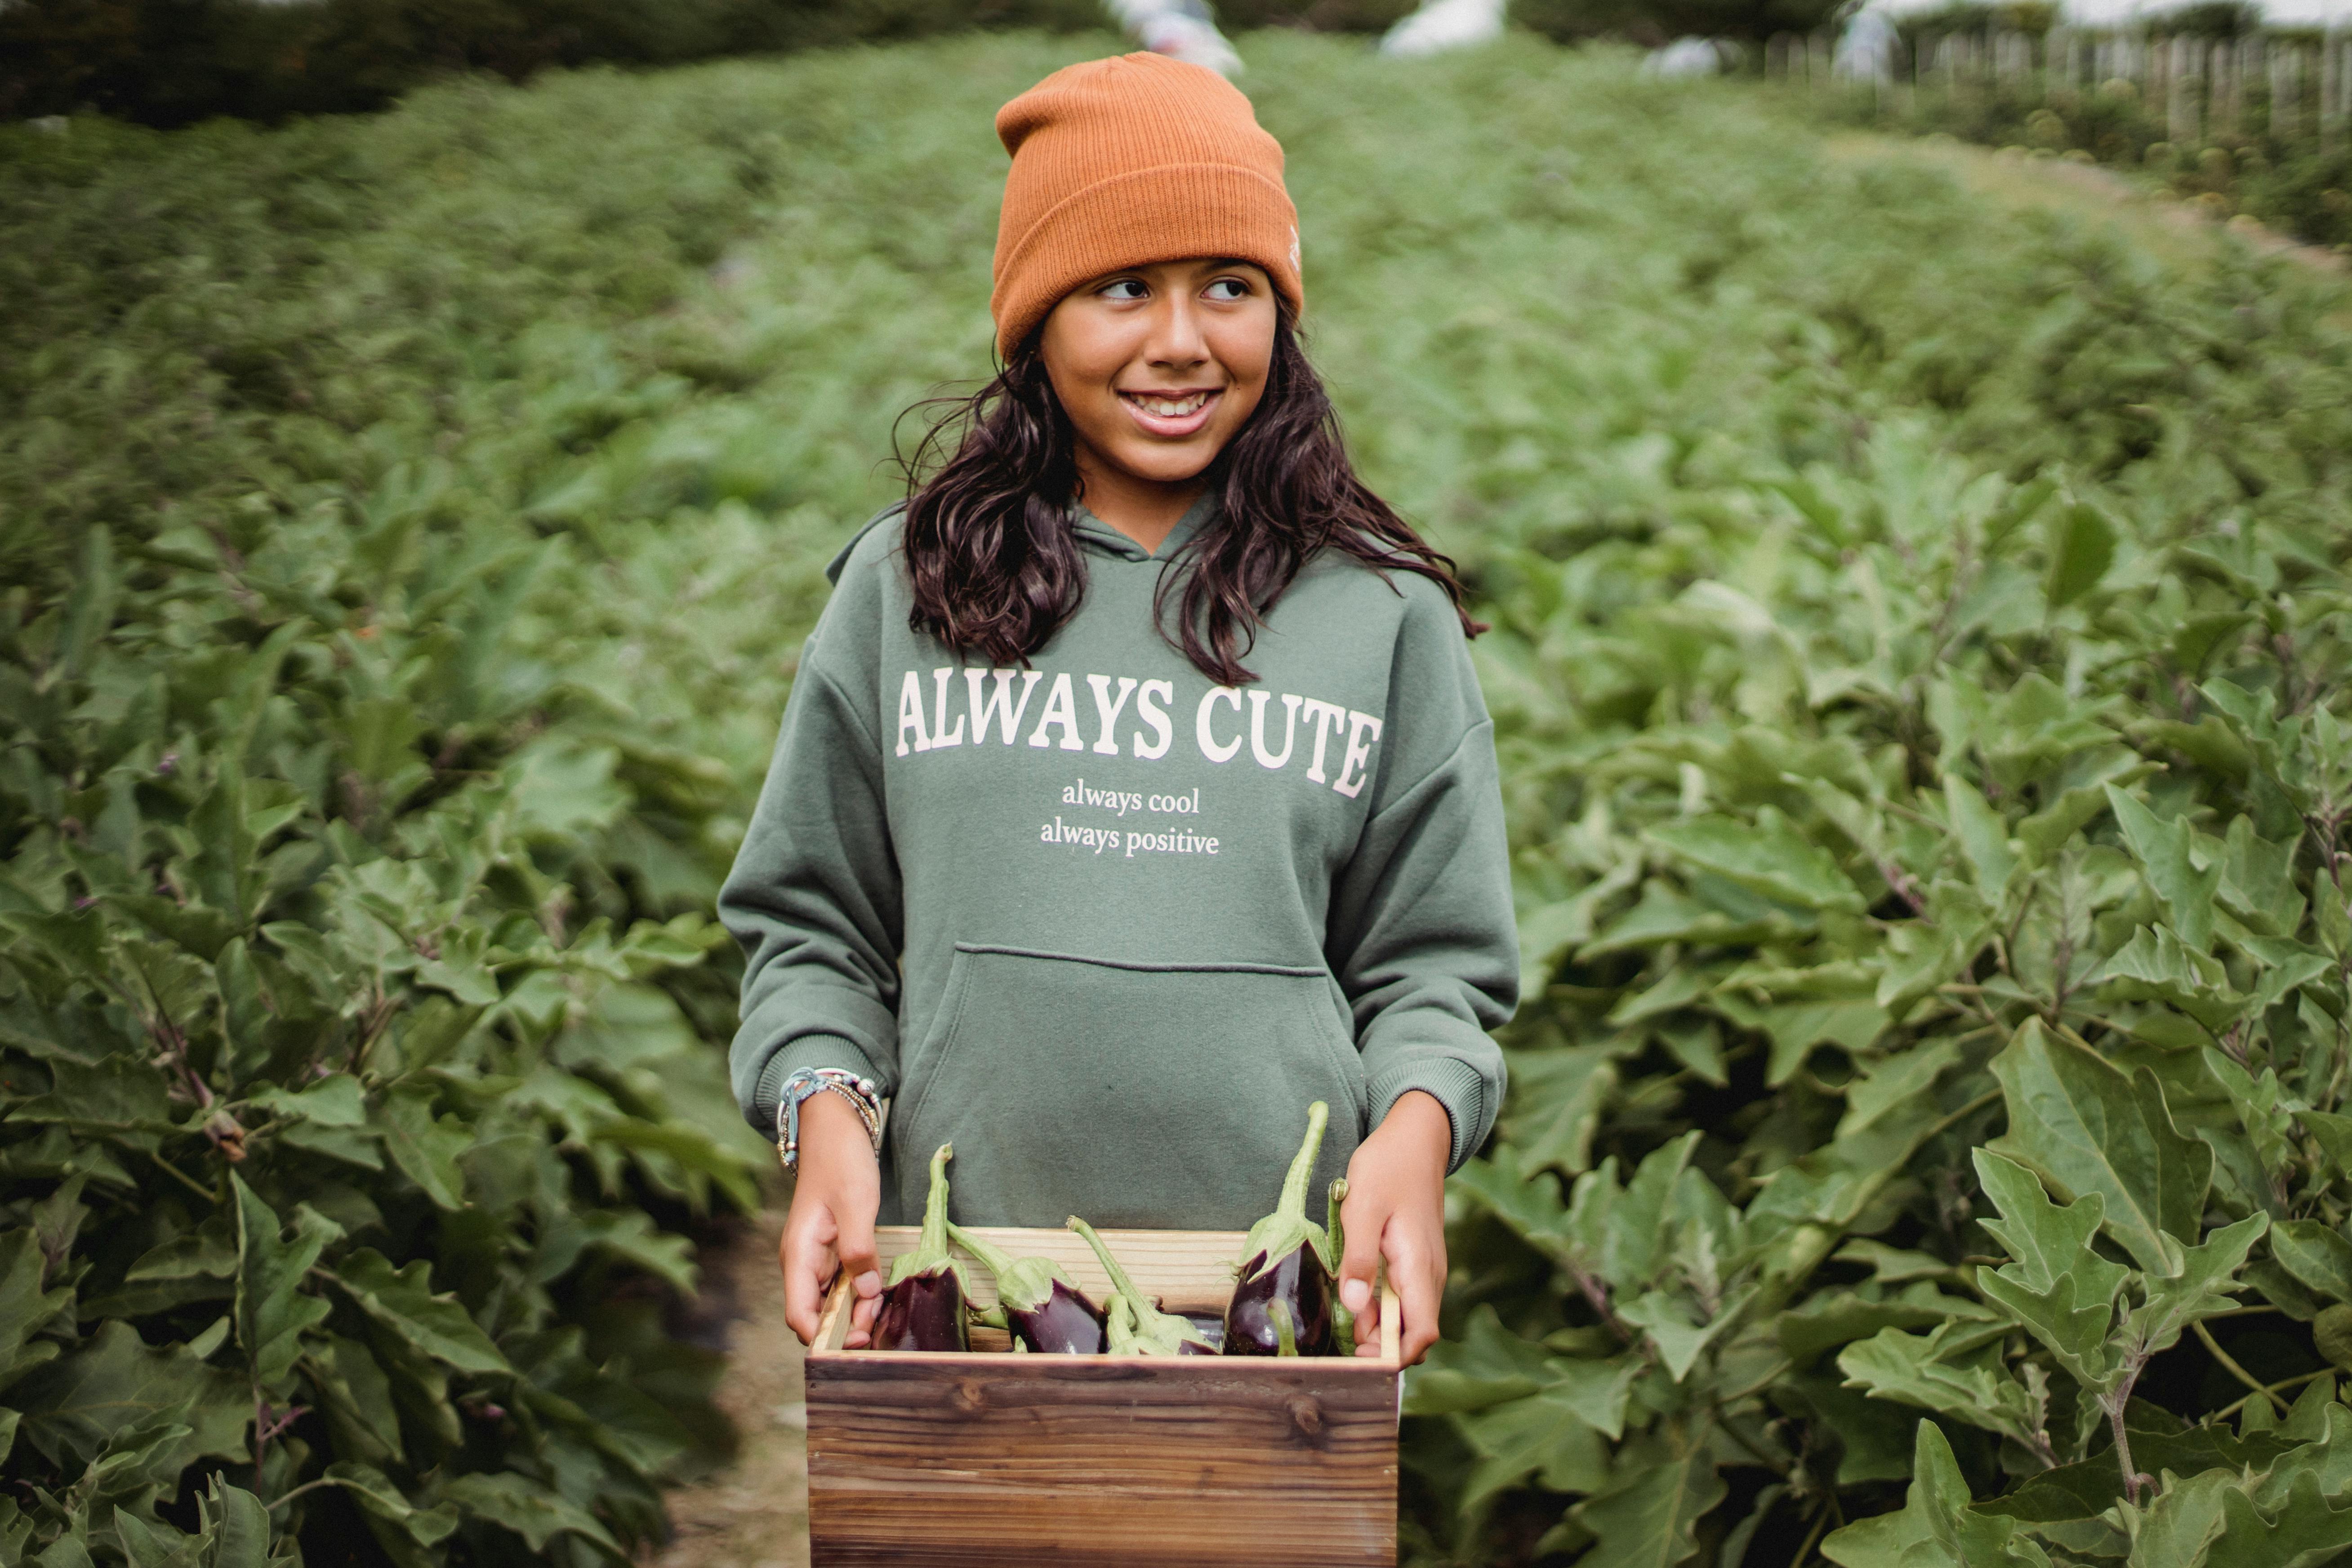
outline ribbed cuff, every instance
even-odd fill
[[[1458,1169],[1483,1142],[1487,1127],[1486,1082],[1478,1069],[1454,1057],[1430,1057],[1405,1063],[1384,1074],[1370,1087],[1370,1127],[1377,1128],[1402,1095],[1418,1089],[1430,1094],[1444,1107],[1451,1121],[1452,1138],[1448,1174]]]
[[[781,1089],[787,1077],[804,1068],[832,1068],[850,1071],[861,1077],[878,1079],[876,1070],[856,1045],[844,1037],[814,1033],[797,1037],[775,1052],[761,1073],[754,1092],[753,1111],[762,1131],[773,1135]]]

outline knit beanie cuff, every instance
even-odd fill
[[[1127,268],[1199,257],[1251,261],[1265,270],[1277,291],[1297,311],[1302,299],[1295,210],[1281,185],[1250,170],[1228,164],[1193,163],[1150,167],[1104,179],[1072,195],[1045,213],[1009,249],[992,303],[1001,353],[1008,358],[1063,298],[1089,279]]]

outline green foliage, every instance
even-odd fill
[[[2159,1568],[2262,1561],[2262,1530],[2322,1554],[2347,1505],[2331,1370],[2352,1340],[2352,1114],[2345,1109],[2345,563],[2352,359],[2319,283],[2235,259],[2190,275],[1895,165],[1820,158],[1791,108],[1744,86],[1643,83],[1623,56],[1511,47],[1408,66],[1315,38],[1258,37],[1251,83],[1301,205],[1312,339],[1369,478],[1465,563],[1493,633],[1476,646],[1505,768],[1528,984],[1499,1139],[1454,1185],[1449,1341],[1408,1386],[1406,1542],[1415,1562],[1786,1564],[1811,1543],[1837,1561],[2094,1562],[2123,1538]],[[984,363],[999,101],[1102,39],[997,38],[673,72],[437,89],[374,121],[5,135],[0,446],[7,654],[0,1317],[6,1553],[249,1556],[259,1507],[270,1544],[394,1562],[609,1556],[655,1530],[651,1479],[697,1435],[697,1362],[659,1338],[647,1303],[686,1279],[694,1209],[739,1200],[753,1159],[710,1048],[732,1024],[730,963],[698,917],[730,853],[832,548],[891,490],[874,465],[900,407]]]
[[[1535,238],[1482,230],[1477,293],[1451,318],[1466,342],[1383,355],[1382,388],[1429,387],[1426,439],[1399,413],[1369,434],[1394,473],[1422,458],[1451,477],[1405,481],[1474,569],[1493,633],[1478,644],[1515,834],[1528,999],[1510,1031],[1514,1086],[1496,1147],[1455,1179],[1451,1336],[1408,1394],[1422,1561],[1791,1562],[1812,1537],[1854,1561],[2085,1562],[2138,1548],[2149,1564],[2233,1561],[2304,1482],[2249,1480],[2223,1438],[2273,1426],[2324,1358],[2305,1324],[2347,1285],[2347,1173],[2332,1149],[2346,1085],[2347,582],[2344,426],[2280,422],[2257,384],[2346,386],[2339,332],[2216,338],[2230,312],[2294,311],[2307,285],[2168,277],[2038,220],[1941,231],[1936,199],[1869,173],[1793,192],[1727,123],[1704,142],[1685,128],[1726,110],[1704,94],[1668,129],[1597,83],[1571,125],[1487,89],[1528,153],[1483,199],[1528,212],[1555,168],[1568,215]],[[2203,1496],[2197,1543],[2160,1555],[2139,1521]],[[2319,1474],[2311,1519],[2352,1507],[2345,1479]]]
[[[561,162],[562,100],[499,105],[464,90],[404,118],[287,132],[32,138],[5,178],[32,310],[11,312],[5,471],[10,583],[0,609],[0,1559],[110,1564],[315,1559],[608,1562],[661,1533],[660,1482],[724,1448],[707,1395],[718,1362],[664,1333],[665,1301],[694,1282],[690,1237],[712,1214],[751,1206],[772,1156],[737,1111],[717,1048],[733,1027],[733,954],[706,916],[785,690],[772,617],[812,603],[846,512],[761,519],[724,494],[680,510],[663,483],[622,482],[668,523],[652,535],[553,524],[610,466],[574,455],[637,409],[682,401],[688,381],[597,376],[622,324],[694,280],[741,220],[701,187],[691,150],[639,175],[659,195],[602,235],[578,184],[511,199]],[[432,169],[454,141],[503,112],[533,150],[479,191],[448,192]],[[223,137],[258,154],[251,165],[214,164]]]
[[[1080,30],[1103,25],[1095,0],[669,0],[656,7],[608,0],[19,0],[0,9],[0,119],[94,110],[151,125],[177,127],[221,114],[276,121],[290,115],[375,110],[425,82],[458,72],[488,72],[518,81],[543,69],[598,61],[646,67],[750,53],[775,53],[1014,26]],[[1360,21],[1358,5],[1379,9],[1379,0],[1320,0],[1318,26]],[[1297,20],[1295,10],[1278,3],[1255,6],[1255,23]]]

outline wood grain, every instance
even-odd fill
[[[812,1562],[815,1564],[1002,1564],[1040,1563],[1177,1568],[1280,1561],[1304,1568],[1394,1564],[1399,1367],[1395,1364],[1394,1296],[1383,1289],[1382,1358],[1118,1358],[992,1353],[981,1338],[968,1355],[841,1351],[848,1322],[846,1283],[837,1284],[808,1365]],[[1241,1239],[1239,1233],[1121,1231],[1104,1237],[1142,1289],[1162,1295],[1170,1310],[1223,1310]],[[1067,1232],[994,1228],[980,1233],[1016,1255],[1054,1257],[1092,1295],[1109,1287],[1081,1239]],[[916,1245],[911,1226],[877,1233],[885,1260]],[[985,1269],[973,1270],[975,1289],[989,1301]]]

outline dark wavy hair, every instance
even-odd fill
[[[1072,428],[1052,389],[1034,333],[987,384],[971,397],[933,399],[915,406],[947,409],[899,463],[908,485],[903,545],[914,591],[910,626],[933,634],[961,656],[1000,667],[1022,664],[1078,610],[1087,578],[1067,511],[1082,489]],[[1179,550],[1180,571],[1162,574],[1154,606],[1163,636],[1195,667],[1220,685],[1239,686],[1256,679],[1244,665],[1259,626],[1306,563],[1319,550],[1332,547],[1381,573],[1412,572],[1443,586],[1469,637],[1487,629],[1469,616],[1453,562],[1432,548],[1354,473],[1327,391],[1304,353],[1286,301],[1279,310],[1268,381],[1258,406],[1207,472],[1223,502],[1217,515]]]

